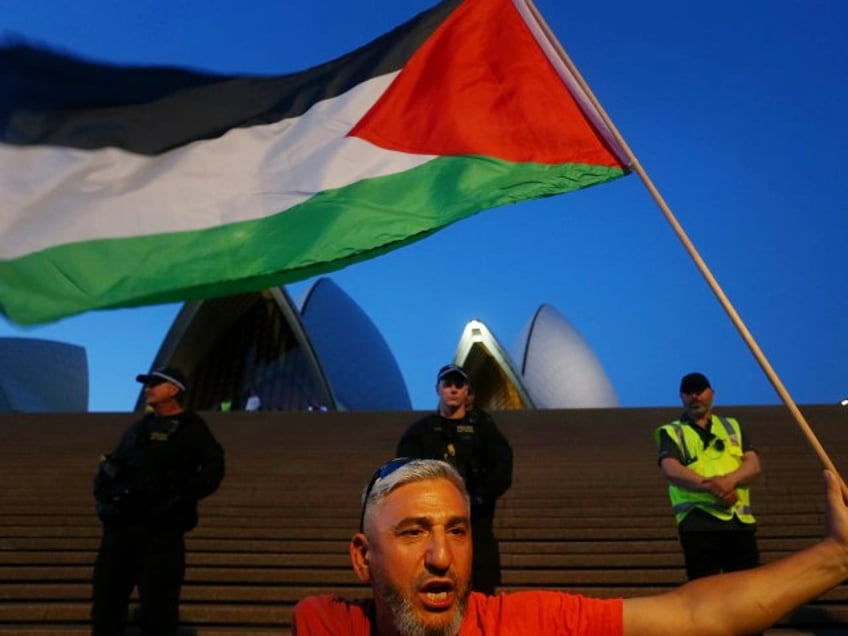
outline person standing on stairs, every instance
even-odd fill
[[[513,452],[510,444],[488,413],[473,406],[467,397],[471,389],[468,375],[461,365],[447,364],[437,372],[436,391],[439,398],[438,411],[415,422],[404,433],[397,446],[396,455],[402,457],[443,460],[455,467],[462,476],[471,498],[471,516],[474,556],[472,584],[475,591],[493,594],[501,581],[501,567],[499,545],[493,529],[497,501],[511,487],[513,470]]]
[[[659,451],[659,464],[669,483],[668,490],[684,555],[687,577],[691,580],[715,574],[753,568],[759,564],[759,552],[756,539],[756,522],[751,505],[749,484],[761,471],[759,456],[751,444],[749,434],[735,418],[718,416],[713,413],[714,390],[703,373],[693,372],[682,377],[679,391],[684,410],[680,419],[656,428],[654,435]]]
[[[129,427],[114,450],[101,458],[94,485],[97,512],[104,528],[93,574],[92,610],[92,636],[118,636],[124,634],[128,620],[128,603],[133,589],[137,586],[140,602],[139,622],[144,636],[173,636],[177,631],[179,620],[179,599],[185,571],[185,534],[198,523],[197,503],[217,489],[225,473],[224,451],[200,416],[182,406],[182,398],[187,386],[186,378],[178,368],[162,368],[135,378],[142,383],[149,413]]]

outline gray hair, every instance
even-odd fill
[[[378,470],[363,490],[361,498],[362,504],[361,524],[360,531],[364,531],[364,521],[368,511],[384,499],[397,488],[410,483],[439,479],[446,479],[454,485],[462,495],[467,505],[469,504],[469,496],[465,487],[464,480],[454,467],[444,461],[429,459],[414,459],[400,465],[383,477],[379,476],[382,468]]]

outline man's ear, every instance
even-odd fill
[[[368,540],[364,533],[357,533],[351,540],[349,544],[349,552],[354,572],[359,581],[363,583],[370,583],[371,577],[369,562],[369,551]]]

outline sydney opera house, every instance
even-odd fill
[[[319,278],[296,303],[283,287],[183,304],[149,367],[176,366],[184,370],[188,379],[187,406],[196,410],[241,409],[250,391],[258,393],[264,410],[396,411],[413,409],[402,371],[381,333],[359,305],[329,278]],[[599,360],[575,328],[551,305],[545,304],[537,309],[509,353],[481,320],[471,320],[461,334],[453,360],[466,368],[475,389],[477,405],[488,410],[585,408],[618,407],[615,392]],[[0,340],[0,411],[87,411],[88,380],[84,349],[70,345],[10,338]],[[55,370],[30,372],[12,360],[34,360]],[[135,409],[143,409],[143,397],[140,393]]]
[[[510,357],[483,322],[473,320],[467,324],[460,340],[454,360],[467,370],[474,386],[478,405],[488,410],[534,408],[540,409],[579,408],[606,408],[618,406],[618,401],[610,381],[597,357],[575,328],[551,305],[543,304],[536,311],[514,345]]]
[[[369,318],[354,301],[329,278],[321,278],[312,285],[299,304],[294,303],[284,288],[271,288],[261,292],[186,303],[175,320],[150,368],[171,365],[184,369],[189,381],[188,404],[193,409],[216,409],[221,403],[232,402],[234,409],[243,404],[250,390],[256,390],[265,410],[410,410],[411,403],[400,368],[382,336]]]
[[[174,365],[184,369],[189,379],[191,408],[214,409],[224,402],[242,406],[250,389],[258,392],[265,410],[409,410],[413,407],[399,364],[378,329],[357,303],[329,278],[319,278],[296,304],[282,287],[256,293],[187,303],[178,315],[150,367]],[[467,369],[475,388],[478,406],[488,409],[606,408],[618,405],[613,387],[595,354],[575,329],[553,306],[543,304],[533,315],[510,355],[482,321],[470,320],[460,338],[453,360]]]
[[[89,385],[87,355],[83,347],[41,338],[0,338],[0,412],[83,412],[88,410]]]

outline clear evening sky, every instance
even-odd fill
[[[848,141],[848,73],[844,46],[848,4],[842,0],[718,0],[714,2],[537,0],[538,7],[665,198],[795,401],[800,404],[833,403],[848,396],[848,331],[845,327],[848,220],[848,184],[843,163]],[[778,396],[638,177],[632,176],[579,192],[485,211],[404,249],[329,274],[372,318],[398,359],[416,409],[432,408],[435,369],[451,360],[466,321],[480,318],[509,349],[540,303],[551,303],[576,327],[600,358],[624,407],[677,404],[677,382],[683,373],[700,369],[712,379],[718,404],[779,404]],[[231,73],[279,74],[301,70],[346,53],[432,5],[428,0],[215,1],[0,0],[0,37],[25,39],[100,61],[181,66]],[[89,359],[92,411],[127,411],[138,396],[134,375],[148,369],[179,306],[167,305],[124,310],[92,312],[44,326],[23,328],[0,318],[0,335],[53,339],[85,346]],[[296,300],[308,286],[308,281],[288,287]]]

